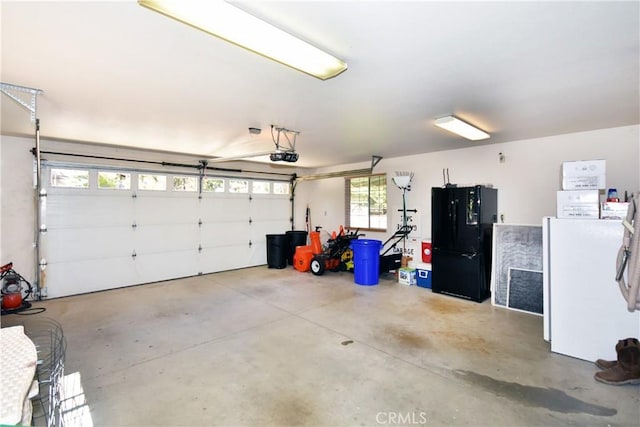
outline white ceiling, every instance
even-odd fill
[[[238,6],[306,40],[348,62],[349,70],[325,82],[291,69],[141,7],[134,1],[104,2],[2,2],[2,82],[44,90],[37,103],[43,137],[192,153],[207,157],[244,154],[273,149],[268,130],[272,124],[300,131],[297,142],[300,159],[297,165],[313,167],[367,161],[375,154],[386,158],[477,145],[433,127],[433,119],[452,113],[492,133],[488,144],[640,123],[640,2],[458,2],[282,1],[237,2]],[[2,95],[2,133],[33,135],[28,113]],[[248,126],[263,128],[261,136],[250,136]]]

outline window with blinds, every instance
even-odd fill
[[[387,195],[386,174],[377,174],[368,176],[349,178],[345,178],[345,222],[349,228],[355,228],[386,231],[387,227]]]

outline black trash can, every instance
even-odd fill
[[[268,268],[274,268],[281,269],[287,267],[287,243],[285,234],[273,234],[269,235],[266,235],[267,257],[267,262]]]
[[[287,260],[289,265],[293,265],[293,259],[295,252],[297,246],[303,246],[307,244],[307,231],[300,231],[290,230],[285,233],[287,238]]]

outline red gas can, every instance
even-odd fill
[[[432,245],[430,241],[422,241],[422,247],[421,245],[422,252],[421,256],[422,258],[422,262],[425,263],[431,263],[432,250]]]

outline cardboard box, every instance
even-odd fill
[[[398,283],[400,284],[407,285],[411,286],[416,284],[416,269],[412,268],[400,268],[398,274]]]
[[[575,190],[573,191],[557,191],[557,218],[586,219],[599,219],[599,190]]]
[[[615,219],[622,220],[626,219],[629,206],[629,202],[606,202],[601,204],[600,218],[605,219]]]
[[[568,190],[605,189],[606,183],[606,160],[591,160],[589,161],[571,161],[563,162],[562,169],[562,190]]]

